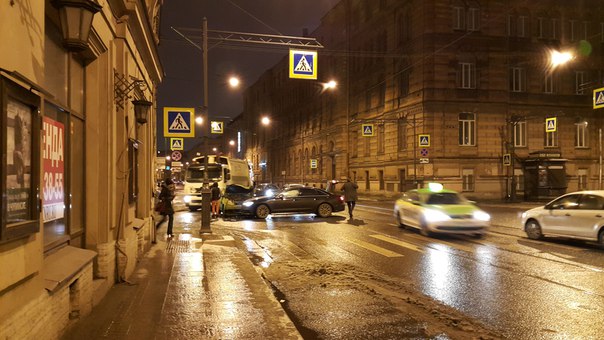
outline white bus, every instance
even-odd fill
[[[246,187],[253,187],[253,174],[250,164],[245,160],[229,158],[225,156],[209,155],[208,162],[207,177],[210,185],[216,182],[223,193],[227,185],[236,184]],[[184,201],[189,210],[193,211],[201,208],[201,190],[203,186],[205,171],[205,156],[194,158],[192,164],[187,168],[184,180]]]

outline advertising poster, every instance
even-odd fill
[[[7,105],[7,152],[6,156],[7,162],[7,225],[25,221],[30,218],[31,202],[30,198],[31,190],[31,149],[32,117],[31,108],[13,99],[9,99]]]
[[[65,209],[64,200],[64,142],[65,138],[64,131],[64,124],[44,116],[43,125],[43,200],[43,213],[45,222],[63,218]]]

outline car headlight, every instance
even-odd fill
[[[431,209],[428,209],[424,211],[424,216],[427,222],[437,222],[446,221],[452,219],[448,215],[440,211]]]
[[[475,211],[473,214],[474,219],[481,221],[485,221],[486,222],[490,221],[490,216],[488,213],[478,210],[480,211]]]
[[[243,206],[248,207],[252,206],[254,203],[251,201],[246,201],[242,203]]]
[[[184,195],[183,201],[186,203],[190,203],[191,201],[191,196],[186,195],[185,197]]]

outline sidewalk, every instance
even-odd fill
[[[173,239],[165,239],[166,222],[158,231],[158,241],[138,264],[134,274],[129,278],[129,282],[115,285],[98,305],[94,307],[92,313],[81,320],[64,335],[62,339],[301,339],[300,335],[270,290],[245,254],[236,248],[235,241],[231,237],[210,234],[197,238],[186,231],[191,229],[190,221],[183,220],[178,212],[175,216],[174,230],[176,234]]]

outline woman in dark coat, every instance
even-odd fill
[[[172,180],[168,178],[164,182],[159,196],[162,206],[160,213],[162,216],[162,218],[156,226],[158,229],[162,223],[166,220],[166,215],[168,218],[168,223],[167,236],[172,238],[173,234],[173,230],[174,210],[172,206],[172,201],[175,196],[174,192],[175,186]]]

